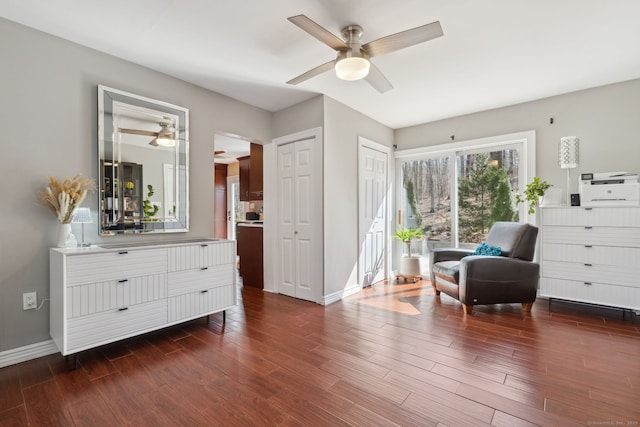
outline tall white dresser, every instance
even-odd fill
[[[636,207],[541,207],[541,280],[540,295],[546,297],[616,307],[640,313],[640,208]]]
[[[135,244],[74,249],[50,249],[50,334],[62,355],[75,354],[84,350],[228,309],[236,304],[235,262],[236,258],[235,241],[208,239],[175,243],[162,243],[150,245]]]

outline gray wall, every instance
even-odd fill
[[[222,131],[261,141],[271,141],[271,113],[242,103],[148,69],[51,36],[0,18],[0,126],[3,138],[0,165],[3,175],[0,185],[2,200],[2,240],[0,246],[0,352],[34,343],[49,340],[47,303],[38,311],[22,311],[22,293],[37,290],[39,301],[48,296],[48,248],[54,245],[57,223],[52,214],[37,204],[36,194],[48,175],[64,178],[80,173],[97,178],[97,85],[101,84],[190,108],[190,237],[213,236],[213,140],[215,131]],[[97,223],[86,228],[87,240],[95,243],[107,239],[111,242],[136,238],[132,235],[101,239],[97,235]],[[83,203],[96,211],[97,196],[95,192]],[[145,235],[145,239],[168,239],[176,235]]]
[[[638,79],[506,107],[396,130],[395,137],[399,150],[446,143],[451,141],[450,136],[455,134],[455,142],[529,130],[536,130],[536,174],[566,192],[566,171],[558,167],[558,143],[562,136],[577,135],[580,139],[580,165],[571,172],[571,192],[577,192],[579,174],[586,172],[606,172],[617,171],[640,172],[640,79]],[[554,118],[554,123],[550,124],[550,118]]]
[[[366,116],[328,97],[325,97],[324,110],[325,125],[324,134],[324,244],[325,264],[324,268],[325,296],[351,288],[357,284],[357,274],[359,245],[358,236],[358,142],[359,136],[389,147],[393,145],[393,130]],[[394,178],[390,172],[389,180]]]

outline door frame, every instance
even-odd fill
[[[360,184],[362,179],[361,160],[363,154],[362,149],[367,148],[384,153],[387,157],[385,189],[385,205],[384,209],[385,219],[384,246],[383,255],[384,259],[383,264],[384,273],[383,274],[385,279],[389,279],[391,270],[390,241],[390,232],[393,224],[391,212],[393,192],[391,184],[395,162],[393,160],[391,147],[386,146],[361,136],[358,136],[358,214],[357,241],[359,245],[358,250],[358,259],[357,276],[358,286],[363,289],[363,273],[360,244],[366,232],[363,228],[364,224],[363,217],[363,211],[364,207],[361,202],[361,192],[363,191]]]

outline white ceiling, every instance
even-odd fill
[[[220,0],[1,0],[0,16],[165,73],[269,111],[276,111],[323,93],[394,129],[640,77],[640,1],[634,0]],[[305,14],[336,35],[348,24],[358,24],[364,28],[363,42],[439,20],[445,36],[422,44],[372,59],[394,86],[391,91],[381,95],[364,81],[348,82],[339,80],[331,71],[294,87],[284,83],[311,68],[335,58],[334,51],[285,19],[296,14]]]

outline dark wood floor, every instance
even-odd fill
[[[378,284],[343,301],[325,307],[250,288],[243,289],[238,309],[229,310],[225,326],[216,314],[207,325],[203,319],[80,354],[80,370],[69,370],[70,362],[58,354],[0,369],[0,426],[36,425],[91,426],[131,425],[136,426],[184,425],[189,426],[311,425],[406,426],[503,426],[640,425],[640,325],[625,320],[577,313],[558,303],[549,311],[547,301],[537,301],[531,314],[522,313],[517,305],[478,307],[471,316],[465,316],[459,304],[446,296],[436,298],[428,283],[387,285]]]

